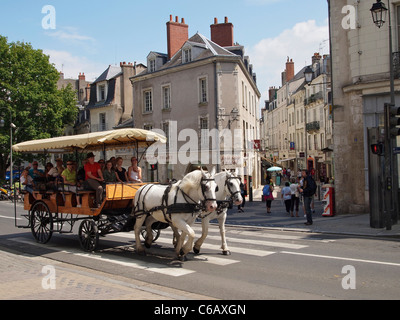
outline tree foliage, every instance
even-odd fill
[[[0,129],[0,177],[4,177],[5,169],[9,166],[10,144],[10,128],[11,120],[15,125],[13,144],[29,140],[40,139],[61,136],[66,126],[74,124],[78,111],[76,104],[76,94],[71,86],[58,90],[59,71],[49,62],[49,58],[41,50],[35,49],[28,43],[21,42],[9,43],[6,37],[0,35],[0,116],[4,121],[4,127]],[[12,118],[10,119],[10,110]]]

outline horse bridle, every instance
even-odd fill
[[[233,192],[230,187],[229,183],[227,183],[231,180],[235,179],[239,180],[240,183],[240,179],[241,178],[232,176],[227,178],[226,178],[225,182],[225,186],[227,186],[228,190],[229,191],[231,195],[231,199],[237,194],[242,192],[240,190],[236,191]]]
[[[202,178],[200,183],[201,185],[202,194],[204,199],[203,201],[204,203],[208,201],[216,201],[216,199],[208,198],[206,196],[205,192],[207,191],[206,188],[207,188],[206,184],[211,181],[214,181],[215,183],[215,179],[213,178]],[[215,191],[216,193],[218,190],[218,184]],[[203,183],[204,182],[206,183]]]

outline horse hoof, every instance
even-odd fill
[[[145,243],[145,247],[148,249],[150,249],[151,248],[151,244]]]
[[[200,253],[200,249],[198,249],[194,247],[193,250],[195,254],[199,254]]]
[[[227,256],[232,254],[231,253],[229,250],[228,250],[226,250],[222,252],[224,256],[225,255]]]
[[[182,262],[188,261],[188,258],[185,256],[178,256],[178,259]]]

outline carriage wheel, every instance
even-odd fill
[[[157,229],[156,231],[156,229],[152,229],[153,239],[153,243],[159,238],[161,231]],[[147,237],[147,231],[146,229],[142,229],[141,232],[141,236],[142,236],[145,241]]]
[[[99,235],[98,228],[94,220],[83,220],[79,227],[79,239],[81,247],[86,251],[87,251],[91,252],[96,250],[98,245],[99,239]]]
[[[47,205],[43,202],[38,202],[33,205],[30,213],[31,221],[31,230],[33,235],[37,242],[44,244],[48,242],[51,238],[53,233],[53,217]]]

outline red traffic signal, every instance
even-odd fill
[[[384,144],[382,143],[378,143],[376,144],[372,144],[371,146],[371,150],[373,154],[379,155],[383,155],[384,153]]]
[[[157,164],[151,164],[150,167],[151,171],[156,171],[158,168]]]

